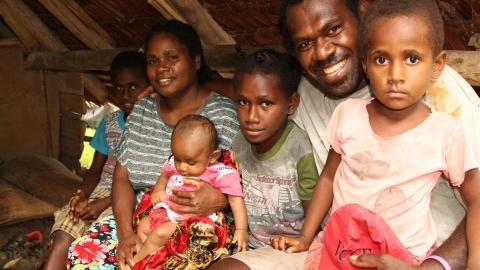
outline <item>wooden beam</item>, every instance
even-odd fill
[[[0,46],[4,46],[19,45],[21,44],[21,41],[19,39],[15,38],[3,38],[1,39],[0,40]]]
[[[213,19],[206,9],[200,4],[198,0],[149,0],[148,2],[155,8],[162,7],[166,10],[171,7],[175,12],[180,14],[184,18],[186,22],[192,25],[197,31],[203,42],[212,45],[224,45],[235,44],[235,40],[219,26],[217,22]],[[158,11],[162,14],[162,10]]]
[[[21,10],[16,10],[19,8],[15,6],[12,9],[11,2],[2,0],[0,3],[0,15],[13,31],[20,40],[27,51],[32,51],[38,48],[40,45],[24,24],[21,16],[15,15],[21,12]],[[20,9],[22,8],[22,4],[20,4]]]
[[[40,3],[47,9],[61,22],[79,39],[89,48],[94,49],[109,49],[114,47],[112,39],[108,36],[104,30],[100,30],[103,34],[101,35],[94,31],[102,28],[93,21],[83,9],[71,0],[66,1],[64,0],[39,0]],[[64,4],[68,2],[68,5]]]
[[[173,7],[170,3],[165,0],[148,0],[147,2],[159,12],[168,20],[175,19],[181,21],[185,23],[186,21],[184,17],[177,11],[175,7]]]
[[[448,51],[447,58],[447,63],[468,81],[472,86],[480,86],[480,51]]]
[[[54,33],[50,31],[46,25],[38,18],[22,0],[1,0],[2,5],[7,7],[11,13],[10,16],[14,16],[18,19],[10,22],[6,20],[7,24],[15,31],[19,28],[26,29],[29,33],[39,43],[45,48],[56,51],[66,51],[67,48]],[[2,16],[7,15],[2,12]],[[15,25],[9,24],[11,23]]]
[[[73,71],[78,71],[99,70],[108,71],[111,62],[117,54],[128,49],[111,49],[109,50],[82,50],[63,52],[32,52],[27,56],[24,64],[25,68],[32,69],[45,69],[50,70]]]
[[[34,47],[38,47],[40,45],[45,48],[52,51],[68,51],[67,47],[66,47],[54,33],[50,31],[46,25],[24,4],[22,0],[0,0],[0,14],[3,18],[7,18],[3,15],[5,15],[9,18],[15,18],[11,20],[5,19],[6,23],[15,31],[19,29],[25,33],[31,37],[33,37]],[[94,75],[88,74],[83,74],[84,83],[88,91],[96,98],[100,101],[105,101],[107,96],[106,90]],[[20,38],[21,34],[15,32]]]
[[[135,48],[125,49],[99,50],[84,50],[64,52],[34,52],[29,54],[26,58],[25,63],[25,67],[29,69],[42,69],[51,70],[74,71],[99,70],[107,71],[113,58],[119,53],[126,50],[136,50]],[[206,46],[204,51],[208,63],[211,68],[223,72],[230,72],[234,70],[235,65],[243,56],[260,48],[261,47],[247,47],[241,48],[234,45],[218,45],[216,46]]]
[[[91,29],[101,37],[109,44],[113,47],[115,47],[115,42],[105,30],[93,19],[86,13],[76,1],[72,0],[62,0],[63,3],[82,21],[87,27]]]
[[[61,70],[66,71],[108,70],[111,62],[116,55],[121,52],[127,50],[135,50],[135,48],[125,49],[72,51],[66,52],[37,52],[31,53],[26,57],[25,67],[31,69]],[[241,60],[246,55],[262,48],[262,47],[249,46],[241,47],[233,45],[219,45],[215,46],[205,46],[205,56],[210,67],[215,70],[226,73],[233,72],[236,66]],[[472,86],[480,86],[480,70],[479,66],[480,60],[480,51],[448,51],[447,63],[460,73]],[[282,47],[274,47],[278,50],[283,51]]]

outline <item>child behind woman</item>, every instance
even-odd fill
[[[191,178],[205,181],[219,189],[228,196],[229,203],[233,213],[235,224],[235,229],[233,241],[237,243],[239,252],[246,250],[248,238],[247,233],[247,218],[245,206],[243,202],[243,195],[238,172],[234,169],[218,161],[222,154],[218,147],[217,132],[212,122],[205,117],[198,115],[188,115],[179,121],[172,132],[171,147],[172,155],[163,166],[163,172],[158,179],[151,196],[153,207],[149,214],[140,220],[137,233],[144,244],[134,258],[137,262],[166,244],[177,228],[177,223],[188,218],[190,215],[183,215],[172,211],[168,206],[173,203],[168,200],[174,189],[193,190],[196,186],[184,184],[184,178]],[[221,213],[215,213],[208,216],[215,223],[219,218],[224,218]]]
[[[118,54],[113,60],[110,67],[110,74],[113,87],[109,92],[109,99],[121,109],[106,116],[100,123],[90,144],[96,151],[90,168],[84,177],[82,183],[73,195],[68,205],[55,212],[55,222],[52,228],[52,240],[50,253],[45,264],[45,269],[65,269],[67,257],[68,246],[86,230],[94,221],[112,213],[110,206],[110,198],[113,172],[116,162],[114,154],[125,127],[126,118],[131,112],[140,92],[144,91],[148,85],[148,80],[146,76],[146,62],[143,54],[132,51],[127,51]]]
[[[431,192],[443,172],[450,180],[452,185],[459,188],[468,207],[467,230],[469,254],[468,269],[479,269],[480,259],[480,237],[473,232],[480,220],[478,163],[462,126],[447,114],[436,112],[422,100],[429,82],[439,76],[445,64],[446,54],[443,50],[443,23],[438,8],[433,0],[412,0],[406,1],[387,0],[373,2],[364,17],[361,24],[363,67],[370,81],[370,86],[374,98],[370,100],[347,100],[336,108],[327,130],[332,147],[315,191],[311,209],[308,213],[300,235],[296,238],[279,238],[274,241],[284,241],[288,252],[307,250],[330,206],[334,212],[324,232],[320,233],[315,243],[322,250],[319,269],[354,269],[348,262],[349,255],[360,255],[379,248],[411,263],[417,263],[426,258],[442,261],[441,257],[429,257],[435,246],[436,234],[429,208]],[[355,216],[361,211],[364,215],[360,217]]]

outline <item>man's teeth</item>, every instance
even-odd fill
[[[324,68],[323,71],[326,75],[331,74],[343,68],[346,63],[346,59],[344,59],[336,64],[327,68]]]
[[[173,80],[169,79],[161,79],[157,80],[157,83],[161,85],[166,85],[168,84]]]

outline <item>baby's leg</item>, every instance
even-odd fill
[[[150,228],[150,218],[147,216],[145,216],[139,221],[137,229],[137,234],[142,242],[142,243],[146,241],[147,238],[151,231]]]
[[[176,230],[176,224],[169,221],[167,221],[155,227],[150,233],[147,238],[144,242],[138,253],[134,257],[134,262],[138,262],[158,249],[164,246],[170,237]]]

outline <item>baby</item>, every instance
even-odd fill
[[[171,147],[172,155],[163,166],[163,172],[158,179],[151,196],[152,203],[154,206],[149,215],[140,220],[137,233],[143,243],[139,251],[135,256],[134,260],[138,262],[153,252],[165,245],[177,228],[177,222],[186,219],[191,216],[174,212],[169,207],[172,203],[168,198],[172,193],[172,189],[193,190],[195,186],[184,183],[183,178],[191,178],[205,181],[219,189],[228,196],[229,203],[233,213],[235,225],[235,229],[233,241],[238,247],[237,252],[246,250],[248,240],[247,231],[247,217],[246,210],[243,200],[243,194],[240,182],[240,176],[236,170],[218,161],[222,153],[217,147],[217,132],[212,122],[205,117],[197,115],[188,115],[179,121],[172,132]],[[216,212],[208,217],[215,222],[219,217]]]

